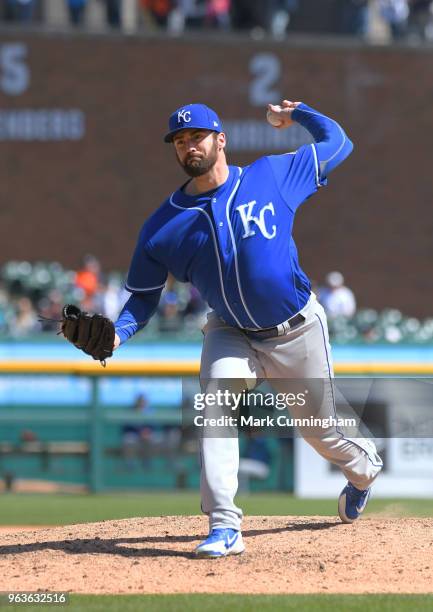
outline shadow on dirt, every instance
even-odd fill
[[[70,554],[84,555],[89,554],[109,554],[135,558],[146,557],[157,557],[161,556],[174,557],[195,558],[193,551],[189,552],[177,550],[170,548],[146,548],[145,544],[166,544],[186,542],[200,542],[206,534],[199,534],[188,536],[166,535],[162,536],[124,537],[105,539],[97,537],[90,539],[77,538],[58,541],[46,541],[23,544],[0,545],[0,556],[22,554],[47,550],[58,550]],[[285,526],[280,527],[249,530],[243,530],[242,534],[244,538],[248,538],[290,531],[317,530],[329,529],[342,524],[338,521],[333,522],[319,522],[289,523]],[[136,543],[139,547],[133,547]]]

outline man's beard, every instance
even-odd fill
[[[185,162],[181,162],[178,157],[179,163],[188,175],[193,178],[201,176],[207,173],[215,164],[217,160],[218,154],[218,143],[215,141],[212,149],[209,154],[206,158],[195,159],[192,162],[191,159],[186,158]]]

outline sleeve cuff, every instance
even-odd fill
[[[311,111],[310,107],[304,103],[302,101],[301,103],[296,109],[292,111],[291,116],[292,120],[298,122],[300,118],[301,119],[303,115],[303,111]]]
[[[130,333],[129,333],[124,329],[122,329],[115,327],[115,332],[118,336],[120,340],[120,345],[124,344],[126,340],[130,337]]]

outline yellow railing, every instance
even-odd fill
[[[81,361],[27,360],[0,360],[0,374],[71,374],[93,376],[127,375],[134,376],[193,376],[199,374],[199,361],[195,360],[187,361],[123,361],[109,360],[105,369],[100,363],[89,359]],[[423,363],[363,362],[348,363],[337,363],[334,370],[337,375],[409,375],[428,376],[433,375],[433,364]]]

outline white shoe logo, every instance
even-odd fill
[[[359,506],[356,507],[357,510],[360,514],[363,511],[366,506],[367,502],[369,498],[369,494],[368,494],[365,499],[363,503]]]
[[[229,536],[227,540],[227,545],[225,546],[229,547],[235,542],[238,536],[238,533],[236,533],[230,538]]]

